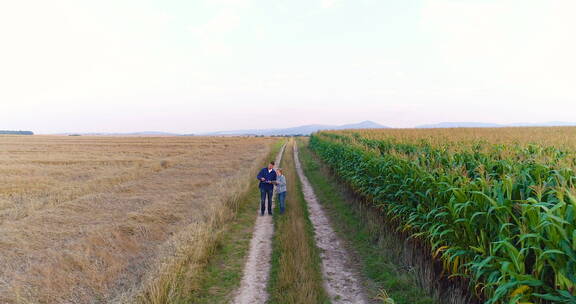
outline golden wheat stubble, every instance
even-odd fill
[[[224,185],[227,179],[243,178],[257,162],[268,153],[272,139],[248,138],[167,137],[163,138],[128,137],[67,137],[45,136],[18,137],[2,136],[0,142],[0,303],[24,302],[55,303],[72,300],[82,303],[115,298],[138,284],[138,280],[158,262],[164,254],[163,245],[182,228],[196,221],[208,219],[218,209],[210,208],[225,196],[227,190],[234,191],[234,186],[228,189]]]

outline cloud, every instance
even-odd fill
[[[320,0],[320,4],[321,8],[326,9],[332,8],[337,4],[337,0]]]
[[[170,14],[163,11],[159,12],[159,13],[152,16],[151,19],[160,23],[167,23],[175,20],[176,18],[175,16]]]
[[[461,79],[469,79],[476,87],[481,83],[488,83],[493,87],[505,87],[516,92],[524,92],[527,85],[531,85],[531,92],[544,96],[573,96],[571,83],[576,81],[573,71],[576,67],[576,60],[573,55],[576,51],[576,41],[567,38],[576,26],[576,21],[571,14],[576,8],[576,2],[571,0],[543,1],[526,6],[523,0],[481,1],[426,0],[421,11],[421,28],[433,44],[429,52],[436,52],[442,56],[447,67],[458,75],[466,75]]]
[[[210,19],[206,23],[196,26],[188,26],[188,30],[197,38],[200,45],[200,50],[205,56],[220,55],[227,55],[231,54],[232,50],[227,41],[230,36],[241,24],[241,17],[237,9],[225,8],[220,10]]]
[[[217,5],[228,7],[245,7],[251,4],[253,0],[205,0],[207,3]]]
[[[191,32],[196,35],[204,37],[212,37],[221,35],[232,31],[239,26],[240,22],[240,16],[235,10],[231,9],[224,9],[219,11],[215,16],[205,23],[201,25],[197,26],[189,26],[188,29]]]

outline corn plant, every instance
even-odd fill
[[[474,292],[486,299],[486,304],[507,303],[576,303],[576,173],[570,164],[574,164],[574,152],[548,146],[524,144],[492,144],[488,141],[456,142],[437,140],[406,140],[389,136],[376,137],[373,130],[368,137],[360,132],[322,132],[311,136],[310,146],[354,191],[376,205],[387,216],[400,226],[396,228],[430,245],[430,254],[442,262],[445,276],[465,279]]]

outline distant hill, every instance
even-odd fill
[[[555,121],[555,122],[535,123],[517,123],[505,125],[505,126],[514,127],[529,127],[542,126],[546,127],[561,126],[576,126],[576,122],[565,122]]]
[[[576,121],[575,123],[569,122],[555,122],[533,123],[523,123],[501,124],[490,123],[472,122],[443,122],[435,124],[429,124],[416,126],[416,128],[489,128],[512,127],[536,127],[541,126],[545,127],[560,126],[576,126]]]
[[[388,127],[372,121],[364,121],[359,123],[340,125],[330,125],[314,124],[295,127],[285,128],[257,129],[223,131],[206,133],[192,134],[185,134],[166,132],[152,131],[148,131],[125,133],[107,133],[103,132],[97,133],[63,133],[55,135],[96,136],[147,136],[151,137],[172,136],[282,136],[309,135],[315,132],[323,130],[363,129],[383,129]],[[558,126],[576,126],[576,122],[557,122],[533,123],[523,123],[503,124],[476,122],[442,122],[434,124],[428,124],[416,126],[415,128],[489,128],[512,127]],[[2,133],[5,132],[22,132],[20,134],[32,135],[33,133],[29,131],[0,131],[0,134],[17,134],[15,133]]]
[[[470,122],[440,122],[442,123],[432,124],[428,124],[416,126],[416,128],[489,128],[502,127],[505,125],[496,124],[492,123]]]
[[[387,127],[371,121],[364,121],[356,124],[336,125],[324,125],[314,124],[288,128],[268,129],[256,129],[242,130],[224,131],[201,134],[207,136],[224,136],[243,135],[266,136],[278,136],[307,135],[322,130],[331,130],[354,129],[372,129],[389,128]]]
[[[79,136],[149,136],[153,137],[160,136],[189,136],[189,134],[183,135],[175,133],[166,132],[150,131],[142,131],[142,132],[120,133],[93,132],[91,133],[61,133],[56,135],[65,135],[72,136],[70,135]]]
[[[35,134],[31,131],[20,131],[4,130],[0,130],[0,134],[3,135],[33,135]]]
[[[364,121],[356,124],[336,125],[326,125],[314,124],[288,128],[262,129],[237,130],[213,132],[200,134],[182,134],[165,132],[149,131],[126,133],[107,133],[103,132],[83,133],[61,133],[56,135],[93,136],[193,136],[197,135],[204,136],[279,136],[306,135],[322,130],[360,129],[366,129],[389,128],[371,121]]]

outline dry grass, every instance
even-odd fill
[[[225,207],[232,207],[237,196],[244,191],[249,182],[248,178],[268,154],[272,140],[251,138],[137,138],[61,137],[38,136],[28,137],[2,136],[0,140],[0,303],[101,303],[129,301],[136,295],[145,295],[140,300],[151,299],[150,303],[162,303],[162,293],[173,293],[184,288],[173,284],[174,274],[192,277],[210,254],[219,225],[232,215]]]

